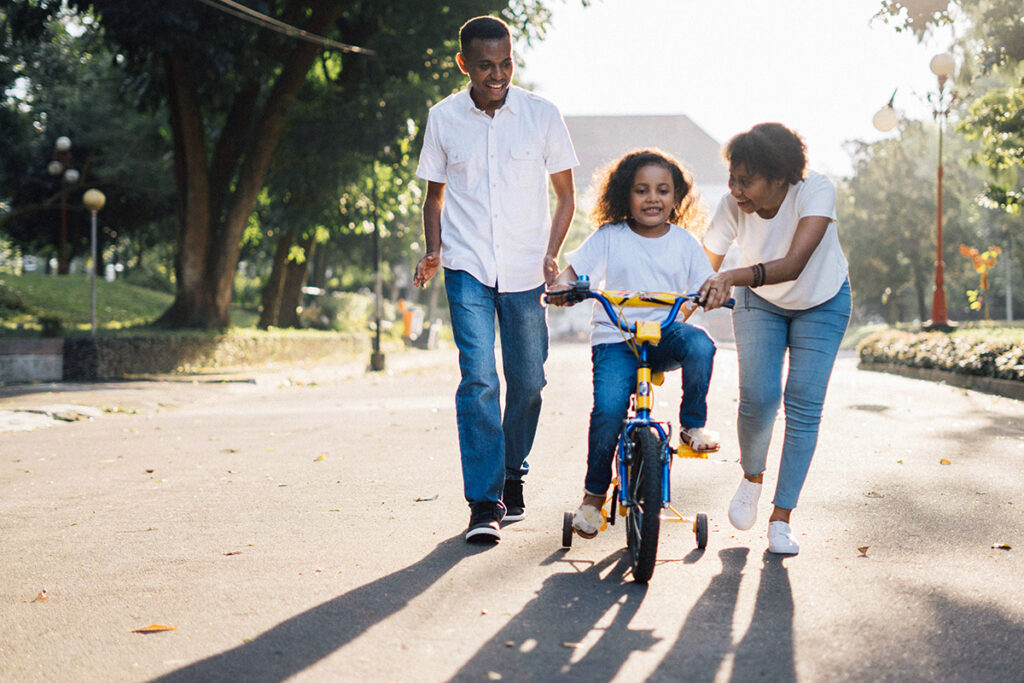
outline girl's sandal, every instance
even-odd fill
[[[604,522],[604,517],[599,507],[595,507],[587,502],[600,497],[603,503],[603,497],[593,496],[590,494],[585,494],[584,501],[577,510],[574,515],[572,525],[577,534],[586,539],[591,539],[595,537],[600,529]]]
[[[696,453],[706,453],[717,452],[720,447],[717,434],[701,428],[681,429],[680,434],[681,441]]]

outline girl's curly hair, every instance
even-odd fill
[[[669,222],[683,227],[699,236],[707,229],[707,213],[694,184],[692,174],[669,154],[657,149],[643,149],[630,152],[619,160],[610,164],[598,173],[600,191],[596,204],[590,215],[590,220],[595,227],[631,220],[630,205],[630,194],[636,173],[643,167],[653,165],[665,168],[672,177],[674,189],[674,205],[669,217]]]
[[[795,184],[804,178],[806,167],[806,146],[801,137],[794,131],[778,123],[763,123],[755,126],[748,131],[734,136],[727,144],[723,152],[726,162],[732,167],[743,165],[750,174],[759,175],[768,180],[784,180],[790,184]]]

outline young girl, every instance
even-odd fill
[[[714,272],[699,240],[687,230],[702,229],[706,216],[696,197],[692,179],[668,154],[652,150],[632,151],[612,166],[603,180],[597,205],[590,216],[597,228],[579,248],[566,255],[570,265],[557,277],[551,291],[569,285],[580,275],[588,275],[594,285],[610,290],[694,292]],[[594,538],[602,523],[601,509],[611,480],[613,458],[619,432],[634,386],[638,360],[617,325],[595,306],[591,334],[594,398],[589,427],[588,464],[583,501],[574,517],[573,526],[583,538]],[[715,350],[714,343],[704,330],[677,320],[663,331],[660,342],[650,350],[649,359],[653,372],[683,368],[683,393],[679,415],[682,441],[697,451],[717,450],[717,438],[704,430],[707,410],[706,401]],[[665,312],[657,308],[631,307],[624,312],[627,320],[662,320]],[[550,302],[565,306],[565,296],[551,295]]]

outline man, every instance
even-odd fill
[[[572,169],[578,164],[563,118],[553,104],[512,84],[513,65],[510,28],[497,17],[476,17],[462,26],[457,64],[470,80],[468,88],[452,95],[430,108],[417,175],[428,183],[422,211],[427,252],[417,266],[413,284],[423,288],[442,264],[462,379],[455,396],[465,495],[472,511],[465,539],[471,542],[499,542],[501,521],[517,521],[525,516],[521,479],[529,470],[526,460],[536,433],[548,346],[546,315],[539,298],[558,273],[558,255],[576,208]],[[500,333],[506,394],[504,415],[499,400],[500,387],[495,363],[495,315]],[[554,214],[549,214],[547,178],[549,174],[556,198]]]

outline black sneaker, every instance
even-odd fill
[[[465,535],[466,542],[477,543],[497,543],[500,539],[500,523],[504,515],[504,506],[499,502],[489,502],[471,503],[471,519]]]
[[[502,500],[506,508],[506,513],[503,521],[510,522],[519,521],[525,518],[525,506],[523,496],[523,480],[506,479],[504,483],[504,487]]]

